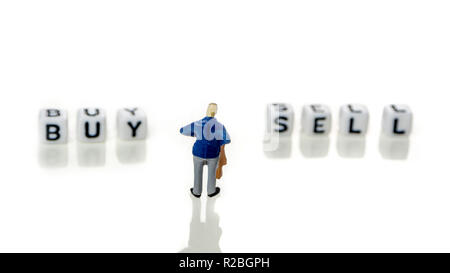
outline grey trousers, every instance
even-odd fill
[[[208,195],[215,193],[216,189],[216,170],[218,165],[219,157],[208,159],[206,159],[194,156],[193,158],[194,166],[194,185],[193,190],[194,194],[199,195],[202,193],[203,170],[204,165],[208,165],[208,180],[207,191]]]

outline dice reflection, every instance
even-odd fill
[[[292,138],[288,136],[284,137],[281,137],[277,135],[266,135],[264,141],[263,146],[263,150],[266,157],[271,158],[288,158],[291,156],[292,146]]]
[[[77,153],[78,165],[81,167],[100,167],[105,165],[106,159],[106,147],[104,143],[83,143],[79,142],[77,145]]]
[[[344,158],[363,158],[365,154],[366,140],[365,136],[350,135],[344,134],[338,134],[337,145],[337,149],[339,156],[343,157]]]
[[[300,136],[300,150],[303,156],[307,158],[320,158],[325,157],[329,154],[330,138],[327,136],[313,136],[305,133],[301,133]]]
[[[116,147],[116,154],[119,162],[123,164],[134,164],[141,163],[146,161],[147,151],[146,152],[147,146],[145,140],[125,141],[121,140],[117,140]]]
[[[409,153],[410,141],[408,137],[395,137],[387,136],[381,133],[379,141],[379,151],[381,155],[384,159],[395,160],[407,160]]]
[[[38,160],[41,167],[46,168],[62,168],[68,166],[68,146],[64,144],[40,144],[38,154]]]

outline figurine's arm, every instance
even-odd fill
[[[220,147],[220,152],[218,166],[216,172],[216,179],[220,179],[221,178],[223,173],[222,171],[222,167],[227,164],[227,159],[225,151],[225,144]]]
[[[194,129],[194,123],[190,123],[192,124],[189,124],[185,126],[180,129],[180,132],[182,135],[194,137],[195,136]]]
[[[230,137],[227,132],[225,128],[223,128],[223,136],[222,134],[223,139],[221,144],[219,158],[218,166],[216,172],[216,179],[220,179],[222,176],[222,167],[227,164],[227,159],[225,151],[225,145],[230,143],[231,142]]]
[[[222,145],[220,149],[219,162],[219,164],[223,166],[227,164],[227,159],[225,151],[225,145]]]

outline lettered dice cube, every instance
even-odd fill
[[[289,136],[291,135],[293,131],[294,117],[294,113],[293,108],[290,104],[282,103],[274,103],[272,104],[268,104],[266,110],[267,118],[266,123],[267,121],[266,128],[268,135]]]
[[[144,111],[138,108],[124,108],[117,111],[117,123],[118,137],[123,140],[144,140],[147,136],[147,119],[146,115]]]
[[[106,139],[106,114],[103,109],[95,108],[83,108],[78,110],[77,127],[77,132],[78,140],[82,142],[93,143],[104,142]]]
[[[56,109],[42,109],[39,114],[39,137],[41,143],[48,143],[63,144],[67,143],[68,139],[68,116],[66,110]]]
[[[308,135],[321,135],[326,136],[330,133],[331,129],[331,112],[328,106],[323,105],[319,104],[314,104],[310,105],[304,105],[302,112],[302,121],[301,119],[302,127],[302,132]]]
[[[391,105],[385,106],[383,114],[382,129],[384,134],[388,136],[409,136],[412,130],[412,123],[413,117],[412,112],[407,105],[395,105]]]
[[[339,129],[341,134],[348,135],[358,135],[363,136],[367,133],[368,127],[369,117],[369,113],[367,107],[363,105],[353,104],[349,104],[341,107],[340,112]]]

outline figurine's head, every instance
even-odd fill
[[[216,115],[217,111],[218,108],[216,103],[210,103],[208,106],[206,114],[207,117],[214,117]]]

